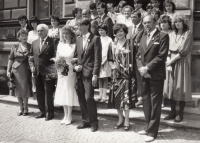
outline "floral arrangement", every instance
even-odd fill
[[[69,68],[69,66],[66,62],[65,58],[63,57],[58,57],[55,61],[55,65],[57,70],[61,70],[61,74],[65,76],[69,75],[68,74]]]

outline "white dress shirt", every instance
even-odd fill
[[[86,50],[87,46],[86,44],[88,43],[88,39],[90,35],[89,31],[87,34],[83,35],[82,34],[83,40],[83,50]]]
[[[157,29],[156,28],[149,33],[151,35],[148,37],[147,38],[147,42],[146,40],[147,44],[146,42],[147,46],[148,46],[149,43]],[[147,35],[148,36],[148,32]]]
[[[40,52],[42,50],[42,46],[43,46],[45,42],[48,37],[47,35],[44,39],[41,39],[40,37]]]

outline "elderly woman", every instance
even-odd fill
[[[175,29],[170,35],[169,33],[170,39],[170,44],[169,48],[170,52],[170,58],[166,63],[167,67],[171,70],[167,70],[172,72],[170,72],[169,83],[169,92],[168,97],[170,100],[171,110],[170,114],[166,117],[165,116],[165,120],[174,119],[175,122],[181,122],[183,118],[183,113],[186,102],[191,101],[191,60],[192,40],[192,34],[187,24],[185,15],[184,15],[180,13],[176,13],[173,17],[173,25]],[[176,112],[176,101],[180,102],[180,107],[178,112]]]
[[[30,44],[32,44],[33,41],[38,39],[39,37],[38,38],[37,28],[38,24],[40,24],[39,18],[38,20],[37,17],[33,16],[30,20],[30,23],[33,28],[33,30],[31,30],[28,34],[28,38],[27,42]]]
[[[55,104],[60,105],[62,105],[64,109],[64,117],[61,123],[66,125],[71,124],[72,118],[72,107],[75,106],[79,106],[78,99],[75,88],[76,82],[76,74],[77,73],[73,72],[73,62],[71,63],[74,59],[73,60],[75,49],[76,36],[72,29],[68,26],[64,26],[61,30],[63,41],[59,42],[57,49],[57,53],[56,57],[55,62],[60,60],[64,58],[65,62],[69,65],[69,69],[68,74],[67,76],[63,75],[62,72],[63,69],[57,69],[58,73],[58,80],[55,95]]]
[[[18,40],[20,41],[17,45],[13,45],[9,58],[7,73],[7,77],[11,77],[11,73],[14,78],[15,86],[15,95],[18,99],[20,110],[17,115],[20,116],[20,115],[24,115],[24,116],[28,115],[28,97],[30,97],[32,96],[31,87],[31,73],[30,68],[28,62],[29,50],[30,52],[31,45],[27,43],[28,32],[26,30],[22,29],[17,33]]]
[[[130,40],[125,39],[128,32],[128,27],[124,24],[116,24],[113,30],[117,40],[114,43],[112,50],[108,50],[108,60],[110,63],[113,70],[113,72],[111,76],[112,80],[112,86],[111,91],[112,91],[109,96],[109,102],[108,107],[111,108],[117,109],[119,119],[117,123],[114,128],[114,129],[118,129],[124,125],[124,129],[125,131],[129,130],[129,112],[130,108],[134,107],[135,105],[134,101],[132,101],[132,96],[136,93],[131,89],[135,89],[132,87],[132,82],[133,76],[135,71],[134,70],[135,64],[133,55],[135,55],[133,49],[133,45]],[[125,121],[123,118],[123,110],[125,114]]]

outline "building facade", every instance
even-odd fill
[[[5,76],[6,67],[8,62],[8,56],[12,45],[17,43],[16,33],[18,28],[20,27],[18,23],[17,18],[19,15],[23,14],[27,15],[28,19],[32,17],[32,16],[36,16],[40,19],[42,24],[43,23],[50,25],[49,15],[58,15],[61,19],[61,26],[65,24],[67,20],[72,18],[72,9],[75,7],[88,8],[91,1],[92,2],[98,2],[100,1],[108,3],[108,2],[112,2],[117,5],[120,0],[0,0],[0,82],[0,92],[3,91],[2,88],[5,88],[2,81],[5,81],[6,77]],[[193,36],[194,42],[193,40],[192,61],[192,65],[191,69],[192,73],[192,91],[195,93],[200,93],[200,34],[200,0],[172,0],[176,3],[177,11],[183,13],[187,16],[191,31],[193,31]],[[150,0],[144,0],[144,6],[149,3]],[[133,2],[128,0],[128,3],[133,6]],[[163,1],[165,0],[160,0]]]

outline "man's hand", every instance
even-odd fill
[[[74,69],[76,70],[76,72],[80,72],[82,70],[82,66],[81,65],[77,65],[77,67],[76,65]]]
[[[92,80],[92,86],[95,87],[97,86],[97,76],[95,75],[93,75]]]
[[[151,78],[151,76],[147,71],[146,75],[145,73],[143,77],[146,78]]]
[[[148,70],[147,66],[143,67],[140,67],[142,68],[138,69],[140,73],[142,76],[146,74],[148,71]]]
[[[11,74],[11,72],[7,72],[7,77],[10,78]]]
[[[32,67],[31,70],[32,73],[36,72],[35,71],[35,67]]]

